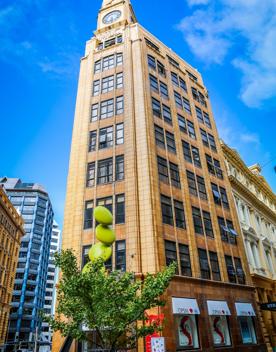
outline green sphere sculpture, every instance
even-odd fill
[[[113,222],[113,216],[110,211],[106,208],[102,206],[97,206],[94,210],[94,218],[99,224],[96,228],[96,237],[99,242],[91,246],[90,250],[88,255],[90,260],[84,267],[82,271],[83,273],[87,273],[89,271],[92,264],[99,259],[101,259],[105,262],[109,260],[112,255],[112,245],[115,241],[116,237],[114,231],[110,227]]]

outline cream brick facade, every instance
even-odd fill
[[[126,270],[138,273],[156,272],[162,269],[168,260],[165,244],[175,246],[175,258],[178,262],[180,274],[183,260],[179,251],[181,244],[189,252],[191,276],[179,275],[174,279],[167,293],[168,304],[165,309],[167,324],[164,334],[168,351],[174,352],[180,343],[175,318],[172,312],[172,297],[184,297],[197,300],[201,313],[198,323],[200,351],[211,351],[215,348],[212,335],[205,325],[210,323],[207,308],[207,300],[226,301],[230,307],[229,328],[231,332],[229,351],[248,350],[243,343],[235,308],[235,302],[247,302],[257,311],[256,303],[242,238],[239,234],[239,223],[229,181],[207,91],[199,72],[173,52],[138,23],[129,1],[105,0],[99,13],[97,30],[86,44],[85,56],[81,60],[81,64],[69,169],[63,233],[63,248],[73,248],[78,255],[80,266],[83,261],[83,249],[95,242],[94,228],[84,229],[87,213],[84,207],[97,205],[97,199],[112,197],[115,220],[117,215],[116,196],[124,194],[125,222],[114,225],[118,240],[125,241],[126,255]],[[115,181],[115,165],[113,161],[113,182],[99,183],[99,161],[124,155],[124,180]],[[99,130],[113,125],[113,131],[119,123],[124,123],[124,144],[117,145],[113,136],[113,145],[108,148],[99,148]],[[220,280],[211,280],[211,271],[209,279],[203,279],[198,249],[213,253],[217,258]],[[195,234],[192,207],[198,208],[201,215],[209,213],[214,235]],[[180,187],[173,184],[173,174],[168,175],[166,182],[162,182],[158,171],[157,156],[178,167]],[[207,200],[190,194],[187,177],[187,170],[204,179]],[[93,94],[105,78],[122,73],[124,78],[123,87]],[[196,167],[196,155],[193,163],[186,160],[183,153],[184,142],[198,149],[201,165]],[[169,122],[153,113],[152,97],[163,106],[170,108],[171,118]],[[235,235],[230,244],[230,234],[224,242],[221,236],[222,228],[218,221],[218,217],[230,222]],[[256,317],[256,340],[249,351],[266,351]],[[161,207],[161,194],[171,201],[171,224],[164,224],[164,203]],[[167,97],[150,88],[149,74],[167,87]],[[178,114],[194,127],[195,138],[179,128]],[[220,205],[225,199],[225,207],[215,204],[212,183],[218,186],[219,192],[225,190],[227,197],[219,193]],[[219,171],[211,173],[205,153],[215,159],[220,165]],[[123,55],[123,64],[114,64],[107,68],[106,63],[111,55]],[[113,99],[114,109],[109,118],[105,118],[104,102]],[[234,263],[236,270],[231,283],[225,255]],[[124,111],[116,114],[115,100],[123,95]],[[171,76],[173,72],[185,82],[186,88],[173,84]],[[196,107],[209,116],[209,123],[198,120],[196,112]],[[56,333],[53,343],[53,351],[59,351],[63,340]],[[156,144],[156,129],[163,130],[164,145]],[[95,180],[87,188],[88,166],[96,167],[89,175]],[[181,94],[182,110],[175,103],[174,94]],[[97,135],[96,143],[90,152],[92,131]],[[148,65],[148,54],[152,57],[156,65],[155,69]],[[181,203],[185,214],[185,227],[179,218],[182,213]],[[212,264],[209,253],[204,265],[210,268]],[[203,144],[202,129],[207,135],[208,143]],[[113,266],[116,266],[116,250],[114,249]],[[143,342],[138,351],[143,351]],[[199,184],[195,192],[200,193]],[[103,23],[106,18],[109,23]],[[174,143],[168,141],[174,138]]]

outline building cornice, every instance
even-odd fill
[[[245,173],[248,178],[252,183],[257,185],[263,193],[265,193],[268,198],[275,204],[276,204],[276,197],[275,193],[274,193],[264,179],[264,181],[263,181],[248,168],[241,158],[237,151],[231,148],[226,144],[222,141],[221,142],[221,146],[224,153],[226,159],[230,161],[238,170],[240,170]],[[257,197],[254,198],[258,199]]]
[[[258,210],[262,211],[265,214],[272,220],[276,223],[276,213],[274,212],[267,206],[261,201],[244,185],[233,176],[229,174],[229,179],[231,183],[234,192],[236,191],[240,194],[244,195],[244,197],[252,202]]]

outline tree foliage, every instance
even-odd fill
[[[84,340],[88,338],[82,327],[85,326],[96,333],[98,337],[97,343],[99,348],[115,351],[119,349],[130,349],[136,346],[137,338],[151,334],[161,327],[147,321],[146,311],[152,308],[164,306],[165,302],[161,297],[170,283],[176,268],[173,264],[155,275],[148,274],[142,279],[137,279],[133,273],[124,273],[120,271],[107,272],[101,259],[92,264],[89,270],[84,272],[80,271],[74,254],[70,249],[55,255],[56,265],[61,268],[62,276],[57,288],[58,305],[55,318],[47,318],[53,330],[60,330],[63,336],[69,336],[78,340]],[[145,323],[137,324],[137,320]]]

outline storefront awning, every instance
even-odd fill
[[[235,303],[237,314],[237,316],[256,316],[256,315],[251,303]]]
[[[196,299],[180,298],[176,298],[174,297],[172,298],[173,314],[200,314],[200,312]]]
[[[221,315],[226,316],[231,315],[228,305],[226,301],[214,301],[208,300],[207,302],[208,310],[208,314],[211,315]]]

